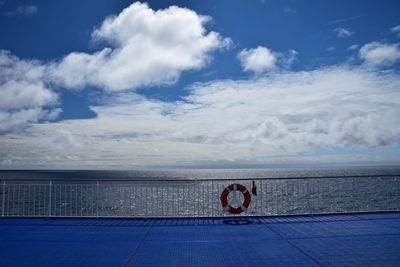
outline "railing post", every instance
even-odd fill
[[[211,184],[212,184],[211,186],[212,190],[211,188],[211,193],[208,195],[210,195],[212,200],[211,201],[212,205],[211,203],[211,216],[214,217],[214,201],[215,201],[213,197],[214,195],[214,190],[217,192],[218,195],[218,191],[214,189],[214,179],[213,181],[212,179]]]
[[[309,212],[309,216],[310,214],[312,218],[313,217],[313,213],[311,209],[310,200],[311,194],[310,189],[310,185],[308,181],[307,182],[307,203]]]
[[[96,184],[96,218],[100,217],[99,216],[99,202],[98,204],[99,198],[99,181],[97,181]]]
[[[351,193],[351,212],[355,212],[355,201],[354,186],[354,178],[351,178],[351,189],[350,187]]]
[[[5,211],[5,194],[6,182],[4,179],[3,183],[2,194],[2,217],[4,217]]]
[[[148,214],[148,205],[149,201],[148,196],[149,198],[148,190],[148,186],[146,186],[145,189],[145,197],[146,201],[145,206],[145,216],[147,220]],[[178,200],[179,202],[179,199]]]
[[[48,212],[48,217],[51,217],[52,201],[52,180],[50,180],[49,183],[49,197]]]

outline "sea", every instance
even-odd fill
[[[371,166],[354,167],[296,168],[273,168],[251,169],[175,169],[153,170],[64,170],[0,170],[0,179],[22,179],[27,180],[31,179],[56,180],[141,180],[146,179],[150,180],[193,179],[231,179],[254,178],[279,178],[302,177],[321,177],[344,176],[357,176],[396,175],[400,174],[400,165],[398,166]]]

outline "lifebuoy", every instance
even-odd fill
[[[237,214],[241,213],[246,210],[249,206],[251,201],[251,196],[249,192],[246,188],[246,187],[240,184],[231,184],[223,190],[223,191],[220,198],[223,209],[228,212],[233,214]],[[232,193],[232,191],[236,194],[236,191],[240,191],[243,195],[244,196],[244,200],[241,204],[237,202],[236,196],[235,194],[234,197],[233,201],[237,203],[233,203],[229,204],[228,201],[228,196],[231,191]],[[237,204],[233,207],[232,204]]]

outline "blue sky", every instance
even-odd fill
[[[0,168],[115,168],[261,166],[281,165],[398,164],[400,157],[399,143],[400,87],[399,71],[400,53],[400,5],[398,1],[151,1],[145,3],[126,1],[4,1],[0,1],[0,109]]]

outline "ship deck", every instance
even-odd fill
[[[2,266],[219,266],[344,266],[400,266],[400,212],[386,212],[384,213],[367,213],[335,215],[262,217],[208,218],[166,219],[125,219],[109,218],[105,219],[83,218],[0,218],[0,256]]]

